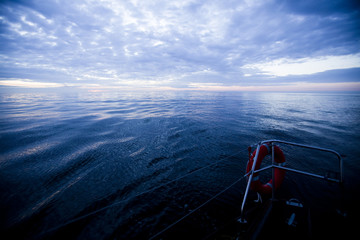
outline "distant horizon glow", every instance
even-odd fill
[[[23,0],[15,1],[4,0],[0,4],[0,88],[16,87],[21,88],[74,88],[94,90],[115,89],[134,89],[228,91],[323,91],[327,89],[342,91],[360,91],[360,3],[354,0],[304,1],[273,0],[261,1],[231,1],[227,2],[187,0],[175,1],[156,0],[149,2],[130,0],[119,1],[109,0],[82,0],[76,1],[64,0],[60,3],[54,0],[43,2],[36,0]]]
[[[89,92],[108,92],[120,90],[131,91],[210,91],[229,92],[233,91],[246,92],[266,91],[273,92],[334,92],[338,91],[341,92],[353,92],[360,91],[360,82],[330,83],[317,83],[295,82],[290,84],[278,86],[265,85],[261,86],[240,86],[236,85],[232,86],[226,86],[219,84],[205,83],[201,84],[195,83],[190,83],[188,88],[177,88],[165,86],[153,87],[155,86],[145,87],[141,87],[123,86],[119,88],[97,85],[99,84],[75,85],[70,85],[46,82],[36,82],[26,79],[27,80],[22,80],[0,81],[0,85],[4,87],[9,87],[33,89],[73,89],[75,88],[85,90]]]

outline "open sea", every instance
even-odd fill
[[[355,216],[360,193],[360,93],[294,93],[238,92],[157,91],[151,92],[54,92],[15,92],[2,90],[0,97],[0,235],[6,239],[121,239],[205,239],[239,214],[246,180],[231,185],[244,176],[248,157],[248,146],[267,139],[276,139],[307,144],[333,149],[344,155],[344,186],[342,198],[335,185],[310,178],[303,179],[294,174],[287,174],[280,191],[291,194],[295,191],[303,193],[308,204],[333,207],[339,202],[349,216]],[[291,166],[317,173],[329,168],[333,172],[337,171],[338,163],[336,158],[324,157],[283,146],[285,155]],[[210,201],[217,193],[229,188]]]

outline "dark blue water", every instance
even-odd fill
[[[95,93],[81,92],[43,92],[13,93],[2,91],[0,98],[0,229],[14,238],[36,239],[57,237],[75,239],[148,239],[207,200],[243,175],[248,157],[247,149],[249,145],[265,139],[278,139],[330,148],[346,155],[344,166],[347,211],[351,214],[359,193],[360,147],[360,95],[347,93],[226,93],[204,92],[102,92]],[[226,221],[238,215],[245,184],[238,184],[186,219],[161,236],[165,239],[180,235],[202,238],[216,230]],[[325,166],[335,170],[338,165],[336,161],[306,159],[301,152],[290,149],[286,152],[288,159],[302,158],[292,166],[321,172]],[[328,198],[335,194],[329,185],[317,187],[314,192],[306,182],[293,179],[287,174],[288,184],[302,192],[308,191],[317,199]],[[218,161],[219,163],[152,191],[146,191]]]

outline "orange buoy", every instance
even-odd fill
[[[254,191],[258,192],[261,194],[271,194],[273,186],[273,179],[271,179],[265,184],[262,183],[259,178],[259,173],[254,173],[250,187]],[[261,145],[259,150],[258,157],[255,168],[255,171],[259,169],[263,159],[269,154],[271,154],[271,146],[266,144]],[[279,188],[283,181],[285,176],[285,169],[274,168],[274,174],[275,190]],[[278,164],[282,166],[285,164],[285,156],[283,152],[279,147],[275,145],[274,148],[274,161]],[[256,151],[256,149],[250,157],[249,155],[249,160],[247,164],[246,173],[250,172],[252,168]]]

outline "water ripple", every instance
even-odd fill
[[[109,238],[149,238],[149,233],[157,230],[207,198],[243,173],[247,159],[247,152],[242,156],[234,156],[225,164],[215,166],[154,193],[135,198],[141,192],[167,182],[247,148],[248,145],[267,138],[276,138],[338,148],[349,156],[345,165],[351,183],[359,182],[358,172],[360,151],[358,147],[360,127],[358,119],[360,115],[359,96],[335,94],[245,93],[211,93],[187,92],[149,93],[115,93],[33,94],[5,94],[0,97],[0,206],[4,213],[0,218],[0,231],[4,228],[20,238],[30,237],[82,215],[121,200],[131,199],[124,204],[77,225],[69,226],[63,237],[74,238],[81,236]],[[233,206],[238,205],[241,193],[237,189],[219,198],[219,202],[233,210],[224,211],[228,214],[235,214]],[[319,170],[308,159],[290,149],[286,152],[289,161],[301,156],[300,167],[311,167],[314,171]],[[204,210],[206,216],[212,220],[220,215],[212,215]],[[307,190],[300,182],[295,188]],[[329,161],[320,166],[330,166]],[[316,196],[320,199],[328,195]],[[110,230],[105,235],[104,229]]]

